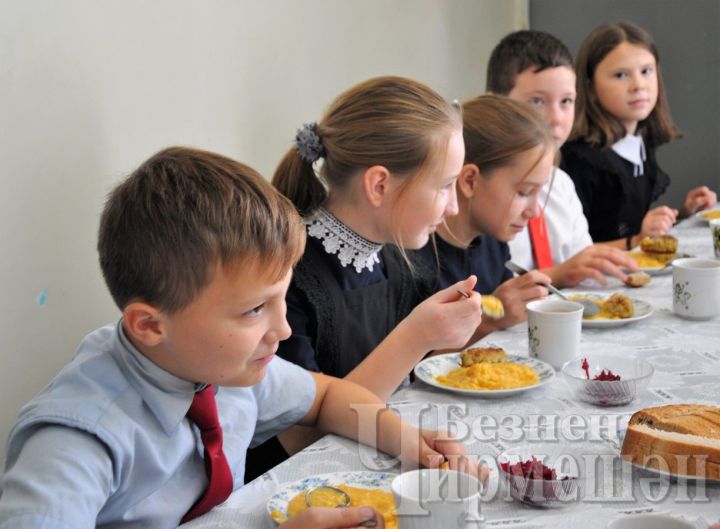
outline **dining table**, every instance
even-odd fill
[[[403,384],[386,403],[406,420],[424,428],[448,430],[464,442],[468,454],[487,464],[491,474],[481,500],[482,523],[471,527],[536,528],[603,528],[613,519],[639,513],[655,513],[681,517],[701,529],[720,520],[720,482],[667,477],[628,464],[620,458],[621,437],[631,415],[642,408],[678,403],[697,403],[717,406],[720,402],[720,317],[699,321],[684,319],[673,313],[672,272],[670,267],[652,276],[650,284],[632,290],[613,277],[607,277],[607,284],[582,284],[568,291],[594,293],[605,297],[617,291],[647,303],[653,312],[646,317],[599,328],[582,328],[580,354],[594,357],[615,356],[645,359],[655,370],[646,388],[627,404],[605,408],[578,400],[560,371],[542,386],[496,398],[467,395],[429,385],[418,379]],[[267,502],[283,485],[311,476],[355,471],[400,473],[403,469],[397,460],[359,443],[332,434],[327,435],[274,468],[235,491],[225,503],[186,525],[182,529],[225,528],[270,529],[276,525],[268,518]],[[577,466],[580,486],[575,498],[551,509],[523,504],[510,496],[507,485],[499,478],[497,456],[522,445],[540,454],[560,451]],[[678,223],[671,232],[679,241],[678,252],[714,260],[710,227],[696,215]],[[509,354],[528,357],[528,331],[526,321],[482,338],[477,345],[501,347]]]

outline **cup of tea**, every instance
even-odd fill
[[[673,261],[673,310],[676,315],[693,320],[703,320],[712,318],[720,315],[720,261],[712,259],[692,258],[684,258]]]
[[[544,299],[533,301],[527,304],[528,320],[528,343],[529,355],[550,364],[556,369],[561,369],[564,363],[580,355],[580,339],[582,323],[583,306],[576,302],[559,299]]]
[[[393,479],[391,486],[396,505],[399,529],[466,529],[484,527],[484,519],[481,514],[480,499],[482,484],[475,476],[450,470],[425,468],[402,473]]]

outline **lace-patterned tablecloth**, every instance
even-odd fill
[[[639,289],[628,289],[612,278],[608,287],[579,289],[607,295],[618,290],[649,303],[655,309],[651,317],[618,328],[582,329],[581,353],[601,356],[607,354],[644,357],[656,369],[647,389],[628,405],[603,409],[575,400],[560,373],[546,386],[504,399],[480,399],[435,389],[418,381],[394,394],[389,404],[411,422],[430,428],[449,428],[465,441],[469,453],[488,461],[492,470],[488,489],[481,505],[486,527],[533,528],[537,527],[604,528],[610,519],[636,512],[665,513],[686,518],[701,529],[720,518],[720,483],[670,481],[620,463],[616,432],[625,426],[630,415],[639,408],[681,402],[720,404],[720,318],[698,322],[681,319],[672,314],[672,274],[654,276],[650,285]],[[270,529],[272,525],[265,513],[265,503],[280,484],[322,473],[353,470],[400,470],[393,462],[351,441],[329,435],[233,494],[226,503],[185,526],[192,529],[241,527]],[[581,478],[579,498],[558,509],[537,509],[513,501],[499,481],[494,459],[501,451],[521,445],[534,445],[539,455],[560,452],[575,463]],[[678,225],[673,232],[680,242],[679,251],[699,257],[712,258],[712,241],[709,226],[695,217]],[[509,353],[527,356],[528,346],[526,323],[491,335],[480,343],[501,346]]]

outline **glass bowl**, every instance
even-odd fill
[[[551,454],[539,455],[547,451],[538,446],[528,445],[514,448],[502,453],[498,457],[498,465],[500,478],[507,486],[510,494],[513,498],[523,503],[536,507],[551,508],[567,506],[569,502],[576,501],[578,497],[579,476],[569,473],[562,472],[553,465],[561,465],[563,456],[556,457]],[[513,466],[520,462],[526,462],[534,458],[538,459],[546,467],[555,471],[556,479],[535,479],[523,475],[518,468]],[[504,469],[505,464],[509,465],[509,470]]]
[[[577,399],[581,401],[600,406],[614,406],[627,404],[635,399],[636,395],[646,387],[654,372],[653,366],[645,360],[638,358],[633,358],[605,355],[596,357],[592,355],[573,359],[565,363],[562,368],[563,377]],[[593,379],[604,370],[608,370],[622,378],[616,381]],[[588,363],[589,380],[581,365],[585,358]]]

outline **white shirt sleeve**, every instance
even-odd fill
[[[552,189],[546,210],[549,215],[549,220],[546,214],[550,236],[553,258],[556,264],[562,263],[572,257],[585,248],[593,244],[589,231],[589,226],[572,180],[567,173],[557,168],[555,178],[555,182]]]
[[[112,463],[104,444],[95,437],[82,431],[60,425],[43,425],[27,438],[15,461],[7,461],[6,471],[2,479],[2,495],[0,499],[0,529],[91,529],[95,527],[98,514],[111,494],[113,474]]]

